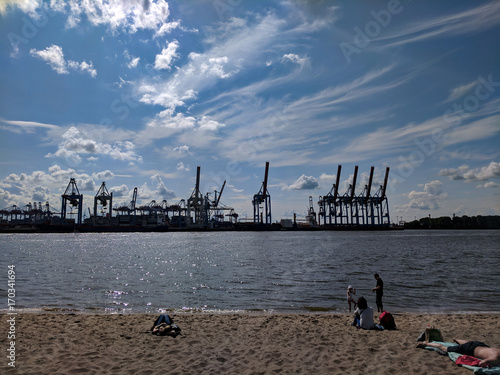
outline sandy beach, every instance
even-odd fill
[[[6,374],[132,374],[136,375],[159,374],[409,374],[473,374],[468,370],[457,366],[446,357],[433,352],[415,348],[417,336],[430,324],[442,329],[445,341],[451,341],[453,337],[483,341],[492,346],[500,347],[500,314],[449,315],[403,314],[395,316],[398,331],[363,331],[350,326],[351,314],[280,314],[258,313],[226,314],[192,313],[170,314],[182,330],[182,335],[175,338],[166,336],[160,337],[147,333],[156,317],[151,314],[107,315],[103,314],[23,313],[15,316],[15,368],[9,368],[7,355],[2,355],[1,373]],[[10,327],[9,316],[2,314],[0,327],[2,351],[8,354],[10,342],[7,337]]]

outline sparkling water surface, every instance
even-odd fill
[[[377,272],[384,281],[384,308],[393,312],[500,312],[500,231],[406,231],[376,232],[220,232],[136,233],[0,234],[0,281],[0,296],[5,302],[0,310],[7,309],[8,265],[16,265],[16,309],[23,310],[135,313],[185,310],[227,312],[231,311],[318,312],[347,312],[346,289],[350,283],[357,289],[357,297],[365,296],[371,306],[375,308],[375,295],[370,290],[377,284],[372,275]]]

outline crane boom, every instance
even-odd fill
[[[338,165],[338,169],[336,178],[336,182],[334,190],[334,201],[335,201],[338,195],[338,191],[340,180],[341,170],[342,166],[340,165]]]
[[[263,185],[263,189],[262,194],[265,195],[267,194],[267,187],[268,179],[269,165],[269,161],[266,162],[265,173]]]
[[[386,195],[386,191],[388,179],[389,173],[390,168],[388,167],[387,166],[384,180],[384,184],[382,190],[381,198],[384,199]]]
[[[356,186],[358,170],[358,166],[356,165],[355,167],[353,181],[351,190],[351,194],[350,199],[353,200],[355,192],[355,186]]]
[[[369,198],[371,190],[373,178],[374,170],[374,166],[371,166],[369,181],[367,188],[367,193],[366,198]]]
[[[218,205],[222,194],[226,183],[226,179],[223,184],[220,192],[216,200],[215,207],[219,206]]]

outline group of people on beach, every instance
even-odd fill
[[[347,291],[347,299],[349,307],[349,312],[351,312],[351,307],[353,304],[355,316],[352,325],[355,326],[366,329],[373,329],[375,325],[373,319],[373,310],[368,304],[364,297],[359,297],[357,301],[353,298],[356,293],[356,289],[349,285]],[[378,273],[374,273],[374,277],[376,281],[376,286],[372,288],[372,292],[376,292],[376,303],[378,312],[383,312],[383,305],[382,301],[384,284]]]
[[[500,349],[490,347],[482,342],[476,341],[470,341],[459,339],[453,339],[457,345],[451,346],[446,346],[440,343],[434,342],[429,342],[425,341],[418,344],[416,348],[425,348],[427,347],[439,349],[446,353],[454,352],[468,356],[478,358],[474,365],[479,366],[496,366],[500,365]],[[369,307],[366,299],[362,296],[355,300],[356,289],[349,285],[347,291],[347,299],[350,313],[353,305],[355,310],[353,323],[350,325],[369,330],[376,328],[373,317],[373,309]],[[383,312],[383,305],[382,301],[384,285],[382,280],[379,275],[375,272],[374,277],[376,281],[376,286],[372,288],[372,292],[376,292],[376,303],[378,312]]]

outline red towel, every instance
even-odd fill
[[[458,357],[456,361],[456,364],[459,365],[480,366],[479,364],[481,360],[475,357],[466,355],[461,355],[463,356]],[[484,364],[480,367],[485,367],[489,368],[490,366],[490,364]]]

